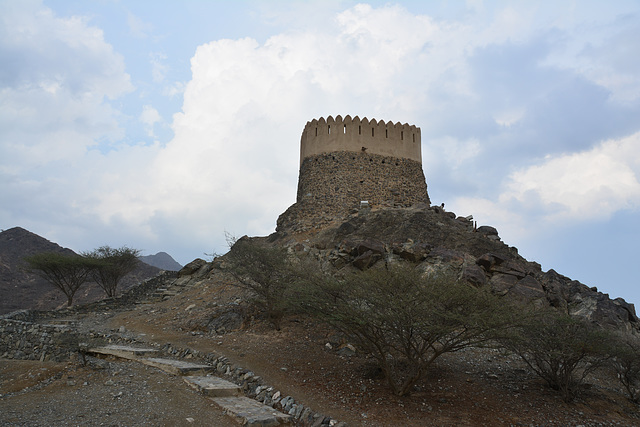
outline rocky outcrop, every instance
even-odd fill
[[[551,270],[543,272],[539,264],[525,259],[519,255],[517,249],[502,243],[495,227],[483,226],[475,228],[470,220],[445,211],[440,207],[429,207],[420,205],[407,208],[391,208],[368,211],[364,215],[357,212],[311,236],[305,235],[301,242],[291,230],[280,230],[268,238],[272,243],[287,245],[312,254],[328,266],[336,270],[347,268],[362,270],[372,267],[380,263],[409,262],[422,265],[425,270],[437,267],[448,267],[460,272],[460,277],[475,287],[488,287],[493,293],[521,303],[532,304],[537,307],[550,306],[562,311],[602,325],[619,329],[640,331],[640,325],[633,305],[620,298],[612,300],[609,296]]]
[[[187,276],[192,276],[197,273],[199,273],[198,276],[205,274],[207,269],[209,265],[204,259],[197,258],[186,265],[178,271],[178,276],[179,278]],[[203,270],[202,273],[198,271]]]

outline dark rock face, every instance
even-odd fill
[[[207,268],[209,264],[203,259],[198,258],[185,265],[178,273],[178,277],[190,276],[193,275],[201,269],[203,268]]]
[[[466,218],[461,218],[438,207],[420,205],[407,208],[389,208],[369,211],[366,215],[354,214],[335,224],[327,227],[301,242],[295,239],[295,232],[285,229],[279,230],[268,238],[271,242],[293,246],[302,245],[304,250],[315,254],[320,260],[329,264],[335,269],[352,268],[362,270],[378,265],[406,261],[427,266],[449,267],[460,272],[461,277],[472,285],[478,287],[488,286],[493,293],[523,303],[532,303],[535,307],[551,306],[563,312],[582,317],[596,323],[620,329],[640,331],[640,327],[634,306],[621,299],[612,300],[606,295],[551,270],[543,272],[539,264],[525,259],[519,255],[516,248],[510,247],[499,240],[497,231],[494,227],[482,226],[475,229]]]

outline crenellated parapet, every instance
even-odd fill
[[[361,152],[389,157],[403,158],[413,160],[421,163],[421,137],[420,128],[413,125],[380,121],[371,119],[347,116],[343,118],[339,115],[334,118],[330,115],[327,119],[321,118],[307,122],[301,137],[300,164],[302,164],[305,158],[320,154],[340,151]]]

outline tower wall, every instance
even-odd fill
[[[284,212],[278,220],[277,229],[301,232],[320,229],[332,222],[358,212],[361,201],[368,201],[371,208],[407,206],[430,203],[421,162],[421,146],[420,129],[415,126],[388,123],[372,120],[338,116],[307,122],[301,138],[301,158],[296,203]]]

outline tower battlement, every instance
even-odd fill
[[[300,162],[301,166],[305,158],[320,154],[340,151],[361,152],[389,157],[409,159],[421,163],[421,137],[420,128],[414,125],[380,121],[371,119],[347,116],[343,118],[339,115],[334,118],[330,116],[326,119],[313,119],[306,124],[301,137]]]

